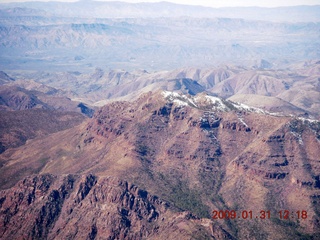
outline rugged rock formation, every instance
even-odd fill
[[[252,219],[215,219],[213,228],[229,236],[228,238],[244,239],[281,238],[289,239],[313,237],[319,237],[319,188],[320,124],[318,120],[279,115],[203,94],[195,96],[185,95],[169,92],[145,93],[134,102],[113,102],[103,107],[95,113],[94,117],[78,127],[54,134],[44,139],[32,141],[14,151],[10,149],[1,155],[0,179],[2,188],[9,188],[25,177],[31,174],[87,174],[92,173],[101,178],[112,176],[131,182],[152,194],[164,199],[177,211],[189,211],[200,218],[211,218],[213,210],[236,210],[241,217],[241,211],[252,211]],[[307,211],[307,218],[299,220],[297,215],[291,215],[289,219],[280,219],[279,211],[287,210],[291,213]],[[260,211],[270,211],[270,218],[260,219]],[[76,215],[73,222],[86,221],[87,217]],[[92,227],[92,235],[97,231]],[[65,234],[62,228],[61,234]]]
[[[201,220],[188,212],[174,213],[168,203],[129,183],[113,177],[99,178],[93,175],[80,176],[76,175],[66,175],[58,177],[50,174],[31,176],[21,181],[13,188],[0,192],[0,239],[15,239],[19,238],[28,239],[129,239],[176,239],[176,235],[184,239],[197,238],[201,239],[210,238],[211,234],[217,235],[221,234],[227,237],[228,235],[218,231],[212,232],[212,223],[208,220]]]

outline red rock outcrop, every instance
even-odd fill
[[[129,183],[114,177],[99,178],[93,175],[80,176],[74,175],[56,176],[48,174],[44,175],[32,176],[21,181],[13,188],[0,192],[0,239],[138,239],[173,239],[178,236],[184,239],[189,239],[193,236],[197,236],[211,238],[210,227],[212,223],[205,222],[189,213],[175,213],[171,211],[168,203]],[[211,234],[228,235],[219,230]]]

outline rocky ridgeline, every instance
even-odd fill
[[[14,172],[18,172],[20,179],[26,176],[24,169],[31,169],[36,174],[39,165],[32,162],[41,152],[43,159],[50,159],[41,168],[43,172],[58,174],[68,174],[58,177],[51,176],[40,192],[33,184],[26,194],[21,190],[26,188],[21,181],[16,186],[1,193],[1,216],[3,220],[3,237],[9,237],[21,228],[28,228],[23,231],[29,234],[26,238],[97,238],[105,236],[128,239],[154,238],[161,239],[177,236],[182,239],[189,239],[191,235],[205,240],[207,236],[245,239],[255,235],[257,239],[262,236],[292,238],[302,235],[318,236],[319,208],[319,143],[320,123],[314,120],[272,114],[203,94],[193,97],[176,93],[151,92],[142,95],[134,102],[113,102],[99,109],[92,118],[80,126],[54,135],[53,144],[48,138],[41,142],[42,149],[49,149],[44,153],[38,149],[40,143],[30,141],[23,149],[23,154],[5,155],[7,163],[1,168],[3,175],[1,180],[12,179],[4,186],[13,186],[15,179],[10,178]],[[274,215],[283,208],[292,211],[304,210],[308,212],[308,220],[284,226],[273,219],[253,223],[261,230],[258,234],[245,220],[223,221],[212,223],[209,219],[213,209],[223,210],[232,208],[244,209],[258,212],[263,209],[270,210]],[[72,175],[80,172],[96,174],[79,177]],[[140,186],[146,191],[137,188],[130,183]],[[160,197],[153,197],[150,193]]]
[[[174,214],[169,209],[168,203],[129,183],[113,177],[98,178],[93,175],[80,176],[74,175],[56,176],[48,174],[44,175],[32,176],[21,181],[13,188],[0,192],[0,239],[15,239],[19,238],[30,239],[95,239],[99,238],[110,239],[173,239],[174,233],[187,239],[189,234],[184,228],[188,225],[192,226],[198,224],[211,226],[207,221],[198,219],[189,213]],[[193,234],[202,233],[204,237],[209,231],[200,226]],[[223,234],[222,229],[215,233]]]

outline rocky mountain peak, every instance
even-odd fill
[[[236,111],[254,112],[264,114],[271,114],[266,111],[255,107],[251,107],[241,103],[234,102],[210,95],[204,92],[198,94],[194,96],[190,95],[181,94],[177,92],[164,91],[162,94],[165,99],[169,102],[173,103],[178,106],[189,106],[200,110],[211,111],[216,112],[214,111],[226,112],[235,110]]]
[[[279,236],[288,239],[303,235],[319,235],[319,187],[320,121],[299,117],[274,115],[252,110],[248,107],[202,93],[194,96],[177,92],[159,91],[145,93],[132,102],[121,101],[109,103],[95,112],[93,118],[74,128],[54,134],[45,138],[32,140],[15,151],[9,151],[0,155],[3,165],[0,169],[1,186],[7,189],[3,196],[9,196],[10,187],[16,185],[18,181],[32,174],[51,174],[59,176],[66,174],[85,176],[80,180],[75,180],[74,188],[69,195],[70,200],[64,200],[57,186],[49,199],[60,199],[60,203],[51,207],[57,211],[62,201],[69,202],[59,216],[59,226],[43,217],[37,234],[57,234],[63,238],[68,238],[80,234],[84,236],[98,236],[99,232],[111,237],[140,239],[145,233],[150,238],[162,239],[176,233],[184,239],[189,239],[188,232],[174,227],[176,223],[184,229],[194,229],[195,222],[200,232],[193,233],[205,240],[208,235],[218,239],[247,239],[254,235],[259,239],[266,235],[273,239]],[[294,213],[302,209],[308,212],[308,219],[284,226],[270,218],[259,221],[251,221],[257,228],[248,225],[248,219],[237,219],[227,223],[223,221],[211,223],[212,211],[225,209],[250,210],[256,215],[263,209],[270,210],[272,216],[277,217],[278,212],[285,207]],[[169,203],[165,211],[152,196],[156,196],[164,202]],[[139,207],[130,207],[130,197],[134,197]],[[83,220],[80,216],[85,216],[87,227],[81,225]],[[62,229],[70,229],[72,236]],[[49,231],[43,228],[47,224]]]

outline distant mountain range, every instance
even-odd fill
[[[146,3],[134,4],[119,2],[93,2],[64,3],[54,2],[36,2],[9,4],[0,4],[0,68],[4,70],[13,69],[42,69],[76,71],[80,68],[89,70],[93,67],[108,67],[114,69],[120,68],[128,70],[138,69],[157,70],[162,70],[193,66],[201,67],[227,63],[247,65],[254,65],[256,60],[264,59],[278,67],[292,62],[319,58],[319,12],[320,6],[302,6],[298,7],[269,9],[261,8],[236,8],[216,9],[172,4],[163,2],[150,4]]]
[[[319,12],[320,6],[304,6],[284,7],[272,8],[250,7],[237,7],[213,8],[200,6],[175,4],[163,1],[156,3],[129,3],[118,1],[105,2],[101,1],[81,1],[69,3],[57,2],[26,2],[1,4],[2,14],[6,14],[20,16],[55,16],[64,17],[87,18],[157,18],[161,17],[172,18],[186,17],[199,18],[240,18],[250,20],[260,20],[278,22],[320,22]]]
[[[269,111],[295,115],[304,114],[309,114],[317,118],[320,114],[320,81],[320,64],[316,60],[299,65],[294,65],[286,69],[275,69],[263,68],[259,62],[256,67],[247,68],[234,66],[225,66],[206,68],[183,68],[170,71],[162,71],[150,72],[143,70],[130,71],[120,70],[112,70],[97,68],[90,73],[72,72],[12,72],[11,76],[20,81],[10,82],[11,86],[28,87],[29,90],[41,90],[41,84],[56,89],[65,89],[57,95],[66,96],[74,100],[97,106],[102,106],[109,102],[117,100],[133,100],[143,93],[160,89],[171,91],[178,91],[185,94],[197,94],[205,91],[223,98],[229,98],[235,101],[262,108]],[[48,89],[43,92],[50,92]],[[5,78],[10,78],[7,74]],[[48,95],[48,99],[53,97]]]

